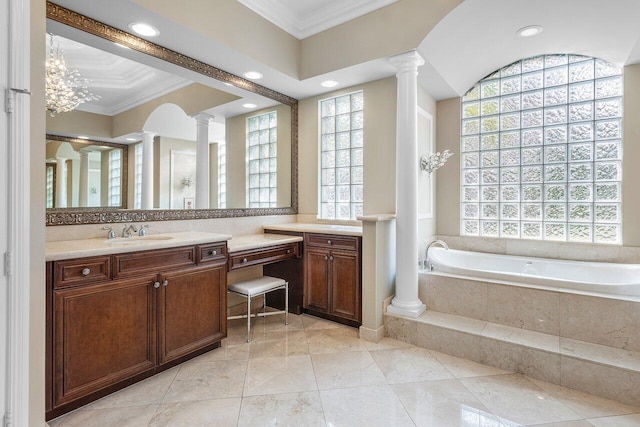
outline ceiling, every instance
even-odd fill
[[[640,26],[637,22],[640,12],[639,0],[510,0],[465,0],[441,20],[416,48],[427,62],[419,70],[418,82],[437,100],[461,96],[476,82],[491,72],[518,59],[546,53],[573,53],[599,57],[621,65],[640,63]],[[208,38],[165,17],[154,13],[140,6],[141,1],[113,0],[106,2],[87,2],[80,0],[54,0],[59,4],[125,30],[132,19],[151,22],[163,31],[154,42],[216,66],[237,76],[248,70],[259,70],[265,75],[260,84],[295,98],[300,99],[332,91],[320,86],[321,80],[330,79],[339,81],[341,88],[395,75],[395,70],[388,60],[388,51],[376,59],[347,68],[335,70],[309,79],[301,80],[266,65],[215,40]],[[351,0],[237,0],[282,28],[292,23],[301,36],[319,30],[376,10],[394,1]],[[541,25],[545,30],[538,36],[526,39],[516,37],[516,30],[527,25]],[[398,34],[402,35],[402,22],[397,22]],[[335,8],[341,8],[340,16],[335,15]],[[348,22],[339,27],[348,31]],[[410,4],[413,0],[397,0]],[[283,22],[277,24],[275,16]]]
[[[236,0],[300,40],[341,24],[398,1],[399,0],[272,0],[268,1],[260,0]]]
[[[88,79],[91,93],[101,98],[81,105],[77,109],[84,111],[111,116],[127,110],[157,97],[189,85],[191,81],[172,74],[111,53],[94,48],[60,36],[53,36],[53,43],[54,49],[58,49],[62,52],[68,70],[77,70],[81,78]],[[48,50],[52,40],[48,36],[47,41]]]

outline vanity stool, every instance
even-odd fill
[[[247,299],[247,315],[230,316],[229,319],[247,318],[247,342],[250,342],[250,327],[251,317],[276,315],[277,314],[285,314],[285,324],[288,325],[288,283],[283,279],[267,276],[263,276],[258,278],[243,281],[228,285],[227,291],[243,296]],[[285,309],[282,310],[266,312],[266,293],[280,289],[285,289]],[[263,311],[255,314],[251,314],[251,297],[263,295]]]

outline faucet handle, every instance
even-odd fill
[[[115,232],[113,227],[105,226],[104,227],[103,225],[102,230],[108,230],[108,239],[115,239],[116,237]]]
[[[140,224],[140,227],[138,233],[139,236],[146,236],[147,232],[146,229],[151,227],[151,225],[147,224]]]

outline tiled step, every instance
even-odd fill
[[[634,405],[640,405],[640,352],[630,351],[484,321],[435,311],[428,311],[415,320],[389,314],[385,315],[386,335],[415,345],[468,359],[477,362],[520,373],[528,376]]]

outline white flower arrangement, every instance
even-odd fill
[[[439,168],[445,164],[449,157],[453,155],[449,150],[444,150],[442,153],[438,152],[427,155],[423,155],[420,159],[420,169],[429,173],[435,172]]]

